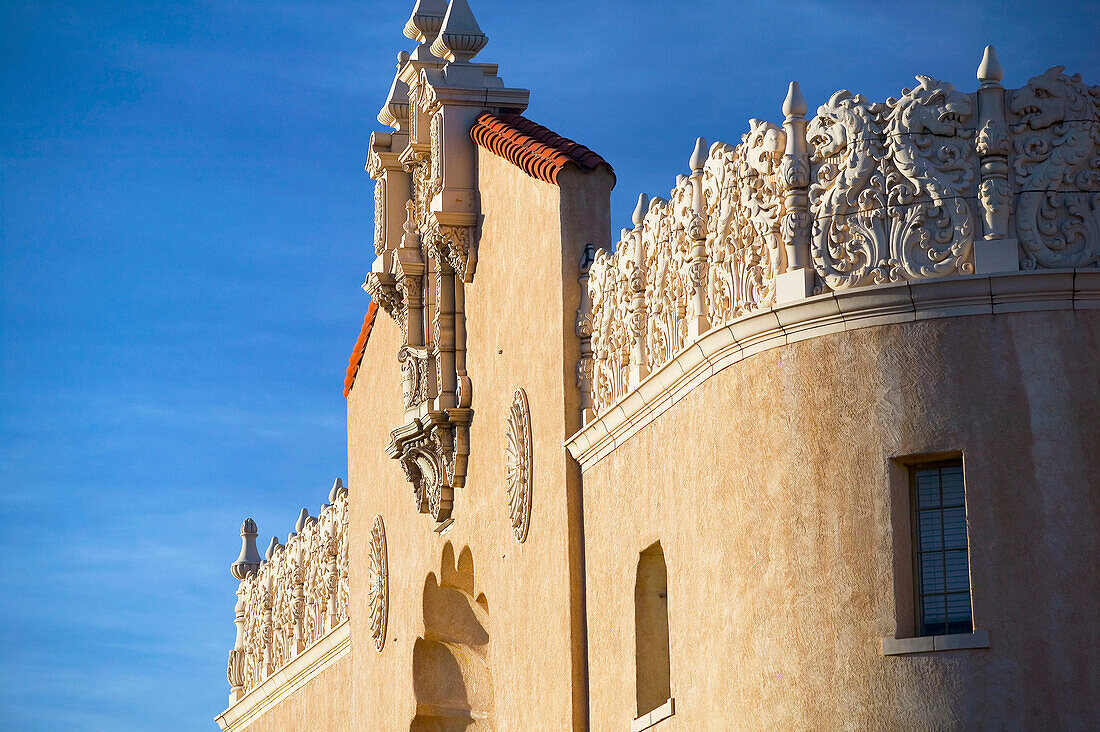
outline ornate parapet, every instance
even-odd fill
[[[810,120],[796,83],[788,91],[782,125],[753,119],[738,145],[699,141],[689,163],[691,176],[679,176],[668,200],[641,195],[632,230],[625,230],[613,250],[598,249],[585,277],[578,331],[584,340],[580,369],[586,421],[597,418],[702,334],[743,316],[814,295],[888,283],[1022,270],[1100,267],[1100,91],[1057,67],[1031,79],[1025,87],[1006,91],[1000,84],[1003,73],[990,46],[977,73],[981,88],[969,94],[925,75],[897,98],[876,104],[846,90],[835,93]]]
[[[475,278],[477,259],[477,228],[480,214],[476,178],[477,151],[469,132],[479,114],[487,111],[495,113],[521,112],[527,107],[528,90],[507,88],[496,75],[497,65],[471,62],[488,41],[465,0],[418,0],[404,32],[419,45],[410,53],[399,53],[397,73],[378,119],[392,131],[373,133],[366,169],[375,181],[375,263],[362,286],[400,326],[403,341],[397,356],[402,371],[404,422],[393,429],[388,453],[400,463],[412,485],[416,508],[441,523],[451,516],[454,491],[464,485],[469,447],[469,425],[472,419],[472,380],[466,369],[465,291]]]
[[[241,527],[242,553],[230,568],[233,576],[240,580],[235,610],[236,640],[229,657],[227,677],[231,687],[230,704],[234,705],[347,620],[349,612],[348,491],[338,479],[329,494],[329,501],[314,518],[303,508],[295,527],[284,545],[273,538],[263,560],[256,551],[256,524],[248,518]]]

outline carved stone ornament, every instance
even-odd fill
[[[348,491],[338,479],[329,494],[329,503],[313,518],[305,508],[284,545],[274,537],[262,561],[254,550],[256,524],[249,519],[241,529],[246,546],[230,571],[240,580],[237,592],[236,617],[237,637],[228,661],[227,675],[234,700],[239,699],[347,619],[349,610]]]
[[[509,504],[509,516],[514,535],[519,542],[525,541],[528,531],[532,497],[531,493],[532,477],[532,457],[529,403],[525,391],[519,387],[515,392],[510,406],[504,458],[504,468]]]
[[[416,509],[444,523],[451,515],[455,490],[465,484],[474,379],[468,374],[465,311],[466,287],[473,284],[477,258],[479,211],[476,146],[469,133],[474,120],[483,112],[522,112],[527,106],[529,91],[505,86],[494,65],[469,63],[487,41],[465,1],[418,0],[404,33],[419,43],[413,52],[399,54],[397,72],[379,119],[393,131],[373,133],[368,171],[376,181],[376,261],[363,287],[400,326],[402,341],[397,357],[401,370],[403,423],[392,431],[387,453],[398,462],[412,486]]]
[[[386,537],[382,515],[377,515],[371,533],[369,551],[368,580],[370,627],[372,637],[378,651],[384,649],[388,611],[388,566]]]
[[[779,296],[779,280],[802,284],[806,294],[888,283],[975,273],[975,240],[1018,239],[1020,269],[1100,267],[1100,91],[1056,66],[1014,91],[999,86],[1004,74],[990,46],[977,75],[982,85],[975,93],[963,93],[950,84],[924,75],[898,97],[876,103],[844,89],[835,93],[806,121],[806,103],[793,82],[783,106],[784,125],[752,119],[738,146],[715,142],[707,154],[701,141],[689,161],[690,176],[679,176],[668,200],[642,195],[632,223],[612,250],[599,248],[581,279],[584,290],[577,328],[582,341],[578,369],[586,421],[603,413],[706,330],[791,299],[789,287]]]

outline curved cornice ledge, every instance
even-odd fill
[[[227,732],[236,732],[244,729],[266,712],[309,682],[350,652],[351,648],[350,621],[345,619],[342,623],[302,652],[290,662],[274,672],[260,684],[220,714],[216,720],[221,729]]]
[[[570,454],[587,470],[713,375],[764,350],[841,331],[938,318],[1031,311],[1100,309],[1100,269],[1065,269],[931,279],[837,291],[758,311],[706,332],[655,371],[608,410],[565,441]]]

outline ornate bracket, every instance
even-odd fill
[[[469,452],[469,425],[474,411],[465,407],[438,411],[431,411],[392,432],[387,454],[399,462],[413,488],[415,506],[419,512],[430,514],[435,521],[441,522],[450,518],[453,507],[454,488],[462,488],[465,482]]]

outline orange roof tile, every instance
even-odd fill
[[[354,349],[349,359],[344,386],[344,395],[347,399],[353,385],[362,359],[365,348],[372,330],[378,308],[377,302],[371,302],[367,312]]]
[[[485,111],[477,117],[469,133],[474,142],[510,162],[533,177],[555,185],[562,169],[571,164],[586,172],[602,165],[614,174],[611,166],[598,154],[583,145],[562,137],[545,127],[517,114],[495,114]]]

